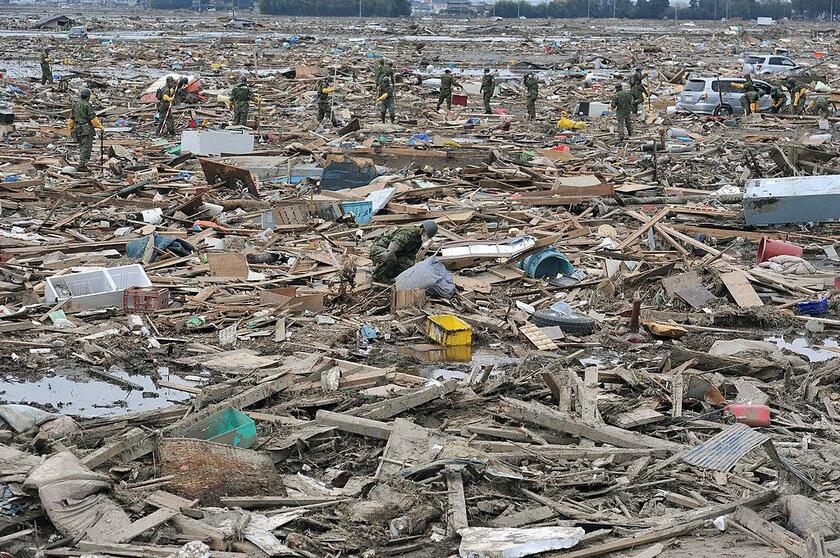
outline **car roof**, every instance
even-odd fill
[[[720,81],[743,82],[747,79],[740,77],[722,76],[720,77],[690,77],[688,81],[704,81],[709,82]],[[763,84],[770,85],[767,81],[759,80],[754,79],[753,82]]]

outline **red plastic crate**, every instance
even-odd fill
[[[163,288],[141,287],[129,287],[124,291],[123,302],[123,308],[127,310],[154,311],[164,309],[170,305],[170,293],[168,289]]]

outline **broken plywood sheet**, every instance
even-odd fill
[[[585,531],[580,527],[545,527],[520,529],[514,528],[501,528],[470,527],[458,530],[461,539],[459,551],[460,558],[467,558],[475,556],[486,558],[517,558],[549,551],[571,548],[578,544],[584,537]]]
[[[435,460],[444,447],[445,437],[440,433],[412,423],[404,419],[399,418],[394,421],[392,431],[385,448],[381,463],[376,475],[377,478],[399,475],[400,471],[407,467],[420,465]]]
[[[263,356],[255,354],[252,351],[245,350],[241,351],[229,351],[223,354],[215,355],[201,362],[204,367],[223,372],[230,372],[240,370],[251,370],[268,367],[278,363],[279,357],[275,356]]]
[[[739,270],[735,270],[731,272],[722,274],[721,273],[720,278],[738,306],[742,308],[759,306],[763,306],[763,302],[756,292],[743,272]]]

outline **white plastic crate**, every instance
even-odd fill
[[[137,264],[122,266],[99,270],[81,272],[63,276],[47,278],[45,289],[45,303],[53,304],[72,297],[71,308],[78,309],[102,308],[110,306],[123,307],[123,291],[129,287],[150,287],[152,284],[141,265]]]
[[[248,154],[253,152],[255,143],[254,136],[246,129],[227,129],[225,130],[186,130],[182,132],[181,143],[181,151],[203,156],[212,155],[217,156],[223,154]]]

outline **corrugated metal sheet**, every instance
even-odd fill
[[[769,436],[737,422],[688,452],[683,459],[686,463],[700,467],[724,472],[728,472],[747,453],[769,439]]]

